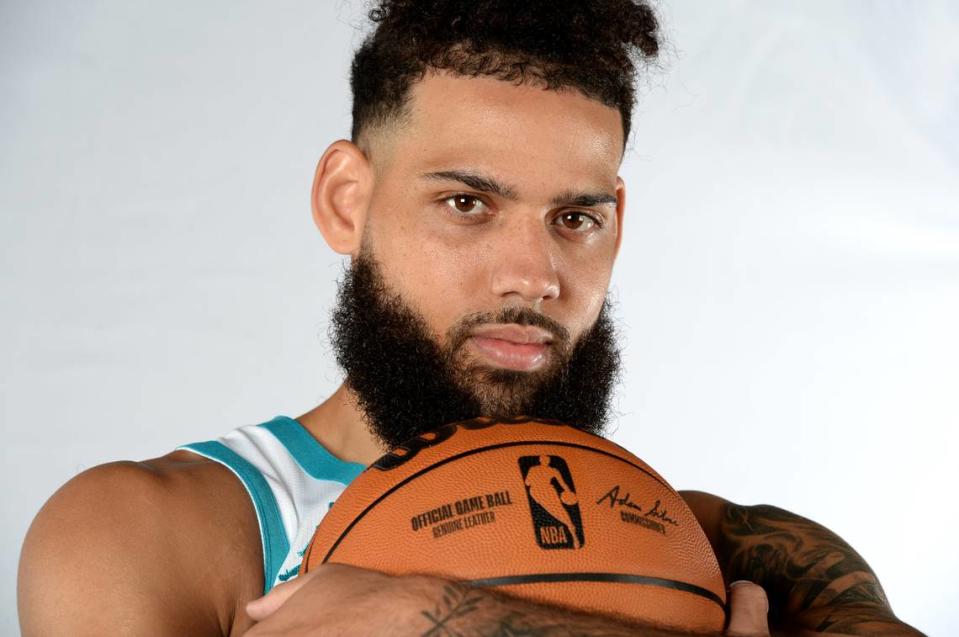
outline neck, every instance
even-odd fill
[[[368,465],[388,450],[382,444],[369,430],[353,395],[343,383],[326,401],[296,419],[327,449],[341,460]]]

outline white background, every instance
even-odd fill
[[[646,459],[677,487],[703,489],[742,503],[773,503],[820,521],[848,539],[877,571],[899,616],[933,635],[957,634],[956,461],[959,414],[959,10],[954,2],[797,2],[669,2],[661,9],[669,38],[663,69],[644,81],[634,137],[622,171],[630,190],[624,244],[613,281],[626,341],[626,377],[618,395],[616,440]],[[313,166],[327,144],[349,132],[348,63],[361,37],[361,1],[283,2],[92,0],[86,2],[7,0],[0,4],[0,473],[4,493],[0,548],[0,635],[15,634],[15,573],[21,539],[40,505],[60,484],[85,468],[114,459],[142,459],[282,413],[295,417],[325,398],[340,381],[324,334],[341,262],[325,245],[310,221],[308,198]]]

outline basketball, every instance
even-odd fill
[[[457,580],[536,601],[684,630],[722,631],[725,617],[725,589],[718,563],[703,530],[679,494],[642,460],[610,441],[557,422],[524,418],[502,420],[483,418],[451,424],[418,437],[384,455],[352,482],[322,520],[303,558],[302,574],[326,562],[348,564],[396,575],[419,573]]]

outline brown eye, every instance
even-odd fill
[[[476,207],[477,201],[475,197],[464,195],[458,195],[453,198],[454,206],[461,212],[471,212]]]
[[[477,216],[485,206],[484,202],[477,197],[466,194],[456,194],[445,199],[446,204],[455,210],[455,212],[465,216]]]
[[[582,230],[587,230],[597,225],[596,221],[590,216],[580,212],[569,212],[560,216],[561,221],[563,226],[568,229],[577,231]]]

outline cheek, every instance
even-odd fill
[[[477,300],[484,298],[479,288],[483,275],[483,265],[477,257],[480,247],[457,245],[447,240],[426,224],[399,218],[384,223],[371,224],[370,233],[371,248],[382,269],[387,285],[394,290],[425,319],[435,338],[439,340],[445,337],[447,329],[467,312],[475,311]]]
[[[575,270],[571,270],[566,282],[566,287],[568,291],[570,319],[568,324],[571,334],[580,334],[592,326],[598,317],[606,296],[611,276],[611,266],[607,263],[581,263]]]

